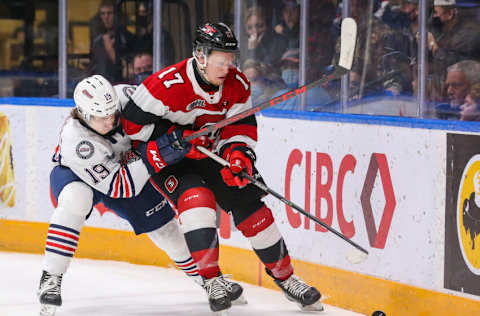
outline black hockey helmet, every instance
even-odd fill
[[[221,23],[207,23],[199,27],[196,31],[196,36],[193,45],[194,51],[200,48],[208,50],[204,52],[208,55],[211,50],[216,50],[236,53],[238,50],[238,42],[232,30],[226,24],[219,22]]]

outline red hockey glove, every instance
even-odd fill
[[[249,180],[241,176],[241,172],[244,171],[248,173],[251,177],[253,173],[253,167],[256,158],[254,152],[248,147],[241,143],[235,143],[223,152],[223,158],[229,162],[231,168],[225,167],[221,170],[221,174],[225,183],[229,186],[235,186],[242,187],[246,186],[249,182]]]
[[[192,140],[188,142],[192,145],[190,150],[186,155],[187,158],[199,160],[206,158],[207,158],[207,156],[196,149],[196,146],[200,146],[204,147],[209,150],[211,150],[213,146],[213,142],[206,136],[200,136],[200,137],[193,139]],[[183,133],[182,137],[184,138],[192,134],[195,131],[189,130],[184,130]]]

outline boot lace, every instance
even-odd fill
[[[209,297],[214,299],[218,299],[227,296],[223,279],[221,276],[205,280],[205,284],[204,287],[206,290]]]
[[[39,294],[42,295],[50,294],[56,295],[60,295],[60,291],[62,279],[62,275],[53,275],[45,271],[42,277],[41,286],[40,284]]]
[[[281,283],[285,290],[291,295],[298,298],[303,298],[303,296],[310,288],[305,282],[293,274],[291,277]]]

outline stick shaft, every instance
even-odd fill
[[[350,70],[337,65],[333,73],[315,81],[284,93],[283,94],[272,99],[264,102],[252,108],[246,110],[230,117],[207,126],[196,131],[182,139],[187,142],[201,136],[209,134],[217,130],[254,114],[262,110],[273,106],[284,101],[302,94],[309,90],[312,87],[326,83],[339,78],[348,72]]]
[[[287,205],[295,209],[302,214],[336,235],[344,240],[359,250],[368,255],[368,251],[345,236],[333,228],[324,223],[314,216],[307,212],[302,208],[273,190],[268,187],[264,184],[251,176],[246,172],[242,170],[242,177],[247,178],[250,182],[258,187],[262,190],[272,195]],[[225,167],[230,167],[230,165],[227,161],[203,147],[197,145],[198,150]]]

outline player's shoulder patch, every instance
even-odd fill
[[[82,140],[77,144],[76,148],[76,152],[77,156],[81,159],[86,160],[90,158],[94,155],[95,149],[93,143],[88,140]]]

